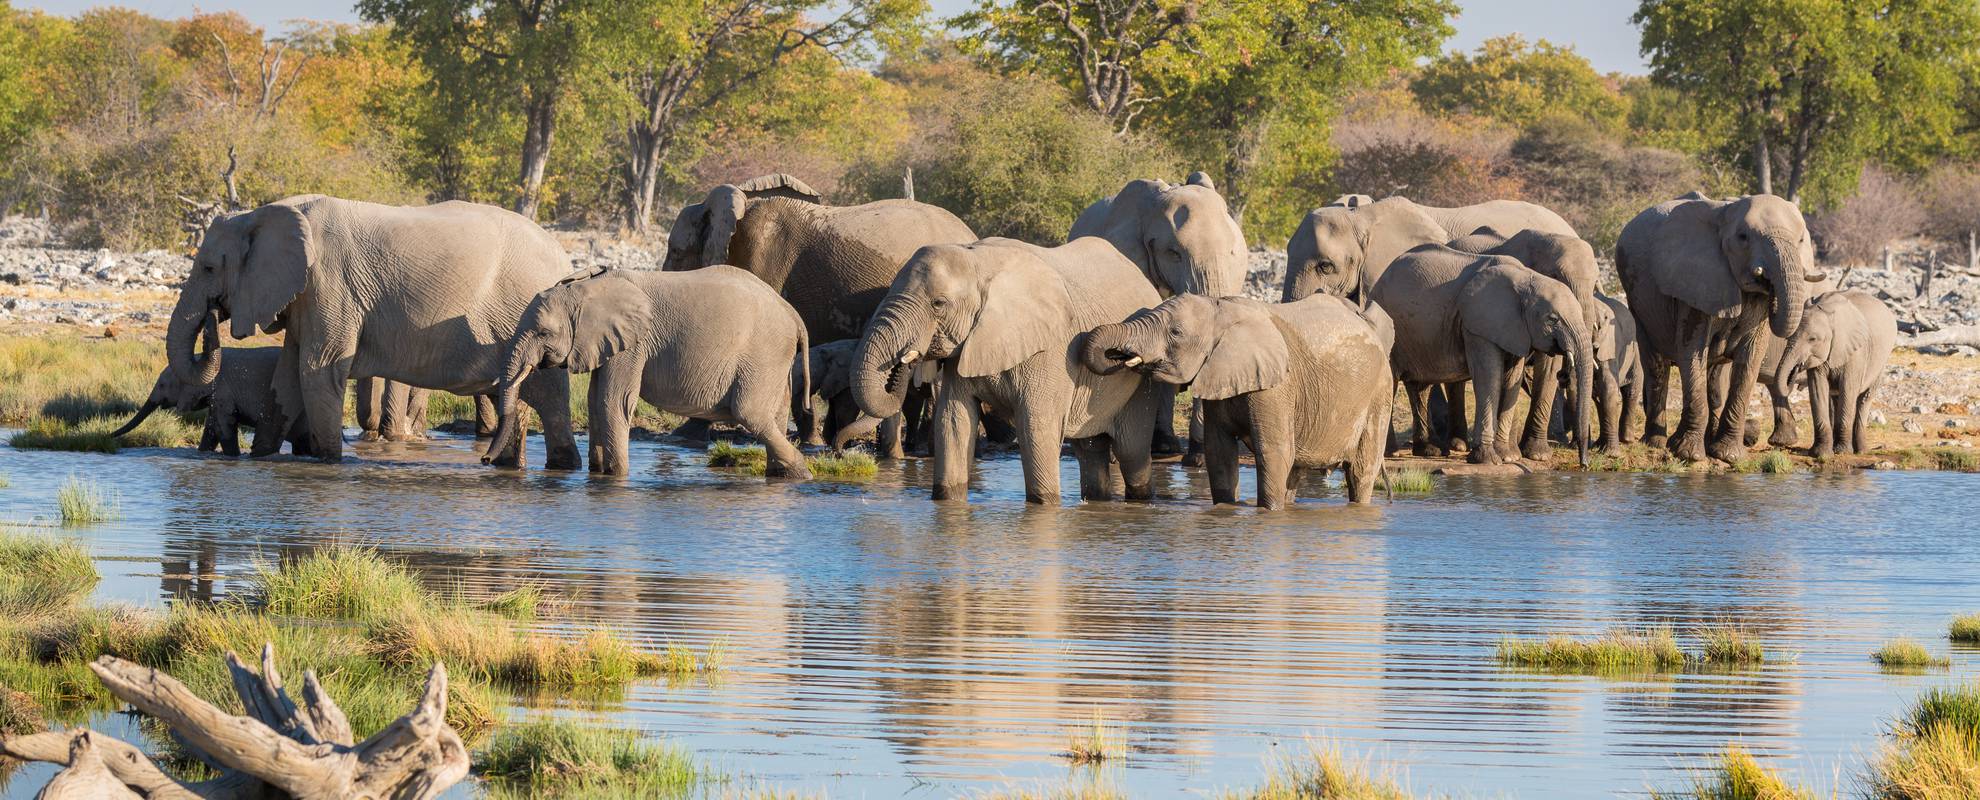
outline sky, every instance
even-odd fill
[[[1463,10],[1455,25],[1457,33],[1447,45],[1449,49],[1472,50],[1486,39],[1510,33],[1572,45],[1601,72],[1645,73],[1648,69],[1638,50],[1638,31],[1628,21],[1636,6],[1635,0],[1458,0]],[[358,19],[348,0],[81,0],[16,0],[15,7],[41,9],[66,16],[90,7],[109,4],[120,5],[160,17],[180,17],[196,11],[236,10],[263,28],[280,29],[284,20],[303,18],[352,22]],[[938,15],[951,15],[974,5],[974,0],[931,0]]]

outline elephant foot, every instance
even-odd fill
[[[1735,463],[1745,458],[1747,449],[1742,436],[1731,436],[1723,435],[1715,438],[1708,449],[1712,457],[1730,464]]]
[[[1705,448],[1702,434],[1678,437],[1670,441],[1669,448],[1673,456],[1681,460],[1692,462],[1704,461],[1708,458]]]
[[[574,471],[583,468],[582,460],[574,450],[570,452],[553,452],[545,455],[545,469],[552,470]]]
[[[1549,442],[1543,439],[1532,439],[1522,443],[1520,450],[1521,455],[1526,459],[1545,462],[1552,458],[1553,450]]]
[[[1151,451],[1154,455],[1163,456],[1177,455],[1185,453],[1185,447],[1177,436],[1172,433],[1156,432],[1151,441]]]
[[[1669,436],[1660,433],[1647,435],[1641,439],[1648,446],[1654,448],[1660,448],[1668,446],[1669,442]]]
[[[1461,436],[1450,436],[1444,445],[1444,449],[1447,454],[1452,454],[1469,450],[1469,445],[1466,439]]]
[[[1744,431],[1742,437],[1743,445],[1748,448],[1754,447],[1759,442],[1759,436],[1757,428],[1749,426]]]
[[[1470,464],[1493,465],[1503,463],[1501,456],[1497,447],[1481,447],[1470,452],[1467,459]]]
[[[1182,466],[1190,468],[1200,468],[1204,466],[1205,462],[1204,454],[1200,452],[1191,452],[1184,455],[1180,462]]]
[[[1621,457],[1625,452],[1623,447],[1619,442],[1611,441],[1602,445],[1599,452],[1603,455],[1609,457]]]
[[[1510,463],[1518,461],[1522,458],[1522,451],[1515,442],[1499,442],[1496,446],[1498,459],[1497,463]]]
[[[1153,500],[1153,492],[1150,484],[1143,483],[1138,485],[1128,485],[1124,486],[1126,500],[1136,502],[1147,502]]]
[[[372,442],[379,441],[383,438],[379,431],[362,431],[356,439],[362,442]]]
[[[1452,452],[1427,442],[1419,442],[1412,445],[1411,454],[1418,457],[1432,457],[1439,458],[1448,456]]]
[[[1767,440],[1770,447],[1777,449],[1789,449],[1795,446],[1796,438],[1791,430],[1777,428]]]
[[[967,501],[967,485],[954,486],[937,484],[932,487],[932,499],[937,501],[954,500]]]

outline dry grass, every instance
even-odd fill
[[[46,418],[70,425],[102,417],[129,417],[148,395],[159,369],[167,363],[162,339],[87,339],[77,336],[57,335],[44,337],[0,336],[0,424],[21,424],[35,418]]]
[[[1949,625],[1949,637],[1952,641],[1967,643],[1980,643],[1980,612],[1957,617]]]
[[[524,584],[478,603],[476,607],[510,620],[529,621],[537,619],[545,606],[552,603],[547,589],[538,584]]]
[[[87,549],[78,541],[33,534],[19,530],[0,528],[0,617],[16,622],[30,621],[72,608],[95,588],[100,579]]]
[[[47,723],[41,706],[29,694],[0,686],[0,738],[36,733],[46,729]]]
[[[1980,685],[1970,683],[1955,687],[1925,691],[1897,720],[1883,748],[1872,761],[1865,782],[1868,796],[1880,800],[1950,800],[1980,797]]]
[[[1089,724],[1069,733],[1067,748],[1060,755],[1073,764],[1092,765],[1125,758],[1126,752],[1125,741],[1117,729],[1106,721],[1096,709]]]
[[[1701,648],[1696,660],[1706,664],[1720,666],[1744,666],[1762,663],[1766,660],[1764,646],[1757,635],[1734,623],[1717,623],[1700,626],[1694,634],[1701,642]]]
[[[1689,659],[1679,646],[1671,628],[1664,626],[1637,630],[1614,628],[1593,639],[1579,639],[1563,635],[1552,635],[1540,641],[1510,637],[1502,638],[1497,647],[1497,657],[1501,663],[1511,666],[1556,670],[1610,672],[1671,670],[1685,666]]]
[[[1654,800],[1817,800],[1812,790],[1790,783],[1776,772],[1765,767],[1740,745],[1730,744],[1709,766],[1696,772],[1691,786],[1675,792],[1657,791],[1651,795]]]
[[[1367,759],[1356,760],[1346,756],[1339,746],[1327,743],[1311,743],[1304,754],[1282,758],[1274,765],[1264,785],[1249,790],[1223,793],[1222,800],[1409,800],[1411,795],[1389,768],[1379,767]]]
[[[1907,669],[1942,668],[1951,666],[1949,658],[1932,653],[1916,641],[1906,638],[1901,638],[1888,641],[1872,654],[1871,659],[1886,669]]]

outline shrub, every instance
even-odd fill
[[[1845,199],[1833,209],[1814,218],[1810,227],[1825,257],[1832,263],[1865,265],[1877,262],[1884,248],[1896,240],[1916,235],[1924,230],[1927,220],[1925,210],[1916,192],[1899,178],[1881,169],[1871,166],[1863,169],[1854,195]]]

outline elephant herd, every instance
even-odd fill
[[[1817,427],[1816,453],[1862,447],[1861,417],[1896,332],[1889,310],[1860,291],[1808,296],[1819,275],[1799,209],[1772,195],[1718,201],[1695,194],[1647,209],[1623,230],[1615,259],[1629,304],[1599,292],[1595,252],[1561,217],[1536,204],[1503,200],[1450,209],[1351,194],[1306,216],[1290,243],[1280,304],[1236,297],[1248,265],[1244,237],[1212,183],[1198,172],[1179,185],[1138,179],[1080,214],[1057,247],[978,236],[951,212],[907,199],[831,207],[799,179],[781,174],[718,187],[677,215],[660,270],[576,270],[556,240],[528,219],[498,208],[461,202],[402,208],[308,194],[214,221],[201,243],[167,328],[169,364],[139,416],[195,398],[210,407],[208,437],[235,453],[233,425],[255,427],[254,456],[279,451],[339,459],[346,380],[368,380],[367,430],[422,430],[425,390],[494,398],[479,423],[488,463],[522,467],[526,403],[541,418],[547,468],[625,474],[632,414],[639,400],[703,423],[734,423],[765,443],[770,476],[809,478],[799,444],[843,443],[877,427],[881,456],[899,457],[916,442],[928,448],[935,499],[964,498],[980,434],[1016,442],[1029,502],[1057,502],[1061,446],[1072,445],[1084,499],[1110,499],[1116,466],[1127,499],[1148,499],[1152,457],[1188,448],[1206,470],[1215,503],[1236,503],[1240,449],[1253,455],[1261,507],[1285,506],[1309,470],[1344,468],[1349,499],[1366,503],[1388,452],[1395,382],[1402,382],[1412,408],[1411,450],[1435,456],[1465,450],[1479,464],[1550,456],[1557,396],[1583,462],[1592,443],[1614,453],[1637,405],[1646,415],[1645,435],[1685,459],[1738,459],[1748,443],[1743,400],[1763,375],[1775,401],[1778,445],[1792,379],[1806,373]],[[590,372],[588,457],[580,457],[570,415],[570,374]],[[1671,365],[1680,371],[1683,415],[1674,433],[1661,420]],[[1186,386],[1194,400],[1187,446],[1173,429],[1174,397]],[[221,324],[235,337],[282,333],[281,347],[220,348]],[[1512,413],[1522,394],[1530,400],[1524,421]],[[1464,384],[1477,400],[1467,419]]]

